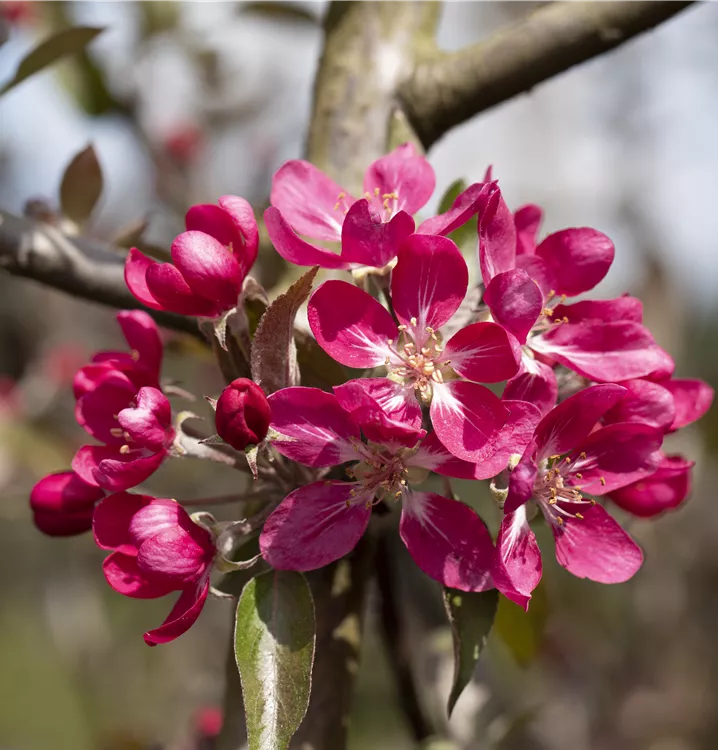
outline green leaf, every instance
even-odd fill
[[[269,306],[259,322],[252,344],[251,359],[251,367],[252,379],[261,386],[267,395],[287,386],[299,384],[296,346],[294,340],[294,322],[298,309],[309,296],[318,267],[314,267],[297,280],[285,293],[281,295]]]
[[[4,94],[31,76],[49,66],[64,57],[76,54],[84,49],[104,29],[93,27],[74,27],[60,32],[43,41],[21,61],[15,74],[0,90],[0,95]]]
[[[444,603],[452,630],[454,649],[454,677],[451,691],[448,701],[447,712],[450,716],[459,697],[473,676],[476,665],[485,646],[496,615],[499,591],[493,590],[482,592],[469,593],[445,587],[443,591]]]
[[[459,178],[452,183],[445,192],[440,201],[437,213],[440,214],[444,213],[450,209],[454,201],[458,196],[462,192],[467,188],[466,180]]]
[[[309,703],[315,643],[315,628],[314,605],[310,589],[302,574],[290,571],[271,571],[252,579],[244,588],[238,604],[235,631],[235,653],[241,679],[245,708],[249,750],[285,750],[304,717]]]
[[[292,2],[265,2],[258,1],[254,2],[247,2],[239,6],[239,11],[244,14],[263,16],[264,17],[271,20],[285,20],[291,22],[308,23],[315,26],[319,26],[319,17],[310,10],[302,5]]]
[[[84,224],[89,218],[102,192],[103,186],[103,178],[101,168],[94,147],[90,144],[76,155],[65,170],[60,187],[60,203],[63,214],[78,225]]]
[[[301,385],[309,387],[315,387],[325,390],[330,391],[333,386],[343,384],[349,379],[349,375],[344,367],[329,356],[311,335],[295,328],[294,338],[297,349],[297,358],[301,376]]]
[[[498,608],[494,631],[507,647],[515,660],[520,666],[525,667],[532,663],[539,650],[543,640],[548,613],[548,602],[545,585],[542,580],[539,585],[533,592],[528,612],[506,598],[502,596]]]

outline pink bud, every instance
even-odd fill
[[[216,414],[216,431],[228,444],[239,450],[243,450],[248,446],[260,443],[267,434],[271,418],[271,409],[263,390],[254,382],[245,378],[238,378],[231,383],[223,391],[217,403]]]
[[[89,485],[71,471],[47,475],[33,487],[30,496],[30,502],[35,524],[40,531],[51,536],[68,536],[90,531],[95,504],[106,493],[100,488]]]

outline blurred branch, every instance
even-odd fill
[[[124,280],[124,255],[101,242],[79,237],[69,237],[51,225],[16,216],[0,209],[0,268],[14,275],[29,278],[82,299],[121,309],[144,308],[129,291]],[[147,310],[161,326],[203,338],[194,319],[154,310]]]
[[[427,149],[449,130],[481,112],[505,101],[578,64],[610,50],[672,17],[693,3],[660,0],[649,2],[552,2],[486,40],[453,53],[436,52],[429,61],[419,65],[398,91],[409,119],[424,145]]]

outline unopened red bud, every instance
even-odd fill
[[[33,488],[30,495],[30,502],[35,524],[40,531],[51,536],[69,536],[82,533],[91,529],[95,503],[105,495],[104,490],[86,483],[72,471],[48,475],[40,480]]]
[[[217,402],[216,415],[216,431],[228,444],[239,450],[244,450],[247,446],[259,444],[267,435],[271,418],[271,409],[263,390],[254,382],[244,377],[235,380],[225,388]]]

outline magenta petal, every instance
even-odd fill
[[[341,258],[348,263],[377,267],[383,267],[395,257],[403,240],[414,231],[414,219],[402,210],[387,223],[383,222],[371,215],[368,201],[362,199],[355,202],[347,214],[342,229],[342,245]]]
[[[123,454],[118,452],[101,460],[95,473],[97,483],[109,491],[116,492],[132,488],[143,482],[157,470],[166,456],[166,452],[162,451],[155,454],[138,458],[135,453]]]
[[[202,574],[212,559],[214,550],[209,548],[210,542],[209,533],[205,531],[208,537],[204,545],[198,543],[184,529],[177,525],[173,528],[165,530],[148,538],[140,547],[137,554],[138,566],[154,575],[158,575],[173,579],[178,585],[190,583]]]
[[[411,492],[405,496],[400,523],[400,536],[419,568],[430,577],[446,586],[465,591],[483,591],[493,588],[490,570],[494,554],[493,544],[486,526],[475,511],[463,503],[432,493],[421,493]]]
[[[529,255],[534,253],[536,249],[536,237],[543,215],[543,211],[539,206],[532,204],[528,204],[518,209],[514,214],[514,223],[516,228],[517,238],[517,255]]]
[[[391,315],[378,301],[362,290],[344,281],[331,280],[325,282],[313,292],[308,305],[308,318],[311,329],[320,345],[329,355],[342,364],[356,368],[382,365],[390,354],[388,342],[397,338],[397,327]]]
[[[579,511],[584,518],[564,517],[564,524],[550,524],[555,538],[557,562],[578,578],[586,578],[601,583],[619,583],[627,581],[640,569],[643,559],[643,554],[640,548],[601,505],[567,504],[562,506],[571,513]]]
[[[713,388],[703,381],[696,379],[672,379],[667,381],[663,381],[661,385],[670,392],[673,398],[675,410],[675,416],[670,426],[670,430],[676,430],[696,421],[706,413],[712,404],[714,393]]]
[[[268,399],[272,412],[271,428],[281,436],[273,441],[273,445],[282,455],[306,465],[316,467],[333,466],[358,457],[351,443],[360,439],[360,431],[340,405],[335,396],[315,388],[291,387],[275,392]]]
[[[454,242],[444,237],[414,234],[407,238],[399,251],[397,264],[392,275],[391,289],[394,309],[401,322],[407,326],[413,317],[417,319],[417,326],[422,332],[427,325],[437,330],[452,317],[464,299],[468,286],[468,269],[463,257]]]
[[[267,520],[260,538],[260,549],[265,560],[276,569],[308,571],[322,567],[346,555],[354,548],[365,531],[371,515],[371,496],[353,495],[359,485],[352,483],[325,481],[302,487],[289,494]]]
[[[117,455],[117,449],[113,447],[93,445],[83,445],[76,453],[71,463],[72,470],[80,477],[80,479],[91,486],[100,487],[95,477],[95,472],[99,466],[99,462],[104,458]]]
[[[485,477],[479,476],[481,464],[461,460],[449,452],[438,439],[435,432],[430,432],[422,441],[416,452],[406,457],[404,461],[405,466],[427,469],[443,476],[461,479],[476,479]]]
[[[485,291],[483,301],[489,306],[494,320],[515,336],[521,344],[525,343],[528,335],[542,311],[543,305],[543,295],[537,284],[522,270],[514,269],[494,276]]]
[[[519,373],[508,381],[502,396],[503,400],[525,401],[536,406],[543,416],[547,414],[556,404],[558,393],[558,384],[552,368],[537,360],[523,356]]]
[[[533,337],[530,341],[531,348],[553,359],[584,376],[596,381],[616,382],[649,376],[666,368],[666,353],[656,345],[651,335],[644,326],[630,321],[605,323],[596,321],[585,321],[580,323],[557,325],[541,336]]]
[[[395,202],[397,210],[403,210],[412,215],[421,209],[430,199],[435,187],[435,177],[433,169],[424,156],[417,154],[413,144],[406,143],[395,148],[391,153],[376,160],[367,169],[364,178],[364,188],[365,194],[375,195],[378,187],[378,198],[382,200],[390,194],[397,194],[395,199],[389,198],[389,205]]]
[[[416,429],[420,429],[422,422],[421,408],[414,394],[413,388],[407,388],[385,377],[379,378],[362,378],[351,381],[363,389],[377,403],[384,413],[394,421],[403,423]]]
[[[270,199],[271,205],[277,209],[296,232],[323,241],[339,241],[345,213],[355,200],[343,191],[341,187],[311,163],[301,160],[294,160],[286,163],[276,172],[273,178]]]
[[[123,409],[118,415],[118,422],[136,444],[155,452],[161,450],[172,438],[174,433],[171,427],[171,407],[168,399],[159,389],[148,387],[144,387],[139,390],[136,399],[136,406]]]
[[[126,284],[132,294],[142,303],[150,308],[159,310],[164,309],[162,304],[156,300],[154,296],[149,289],[146,278],[147,272],[150,267],[157,265],[155,261],[146,256],[136,248],[131,248],[125,261],[124,276]]]
[[[208,595],[210,583],[208,576],[204,581],[199,582],[193,586],[184,590],[166,619],[161,626],[145,633],[144,639],[148,646],[153,646],[172,641],[187,631],[196,621],[203,608]]]
[[[125,310],[119,312],[116,317],[129,347],[136,354],[138,363],[148,370],[155,380],[158,382],[163,354],[163,346],[156,323],[146,312],[139,310]]]
[[[102,549],[119,550],[126,554],[135,555],[137,550],[136,543],[130,532],[130,524],[134,515],[155,500],[151,496],[121,492],[110,495],[100,502],[95,510],[93,522],[93,531],[96,544]]]
[[[521,349],[514,337],[498,324],[489,322],[478,322],[460,329],[447,343],[441,361],[449,360],[453,369],[466,379],[478,382],[494,383],[509,379],[517,374],[521,360]]]
[[[508,489],[508,494],[504,504],[504,512],[508,514],[516,511],[526,503],[533,495],[534,488],[537,472],[537,467],[535,463],[531,458],[530,454],[533,450],[533,446],[528,446],[521,460],[514,468],[510,475]]]
[[[486,444],[496,439],[499,431],[507,421],[509,412],[498,397],[482,385],[465,381],[452,381],[441,385],[435,384],[430,411],[432,424],[439,439],[450,452],[462,460],[471,461],[481,460]]]
[[[569,323],[575,323],[587,320],[598,320],[606,322],[627,321],[642,323],[643,319],[643,305],[639,299],[625,295],[621,297],[609,300],[584,300],[566,305],[557,305],[554,309],[554,320],[567,318]]]
[[[44,534],[53,537],[63,537],[79,535],[92,529],[93,507],[88,508],[62,512],[39,510],[33,510],[33,522],[36,528]]]
[[[497,589],[509,599],[528,611],[531,594],[541,580],[542,572],[542,561],[540,551],[535,536],[528,523],[525,506],[520,506],[515,512],[507,514],[501,523],[496,542],[496,553],[492,570],[492,576]]]
[[[478,230],[479,238],[479,261],[483,282],[486,287],[495,275],[516,268],[516,230],[513,217],[504,200],[498,187],[494,186],[479,214]]]
[[[119,593],[129,597],[143,599],[150,599],[162,597],[176,589],[168,582],[148,577],[138,566],[136,557],[118,552],[114,552],[106,558],[103,564],[103,572],[107,581],[112,588]]]
[[[187,315],[207,317],[215,317],[222,311],[215,302],[196,295],[190,288],[180,272],[176,267],[168,263],[155,263],[148,269],[146,277],[148,287],[159,304],[161,309]]]
[[[264,212],[265,225],[270,239],[279,254],[288,261],[300,266],[319,266],[323,268],[346,269],[351,267],[351,262],[328,250],[314,246],[300,238],[277,208],[271,207]]]
[[[234,240],[233,245],[233,252],[242,269],[243,277],[247,274],[256,260],[259,246],[259,233],[256,219],[251,204],[241,197],[226,194],[218,199],[219,205],[229,217],[241,239],[241,243]]]
[[[480,207],[484,205],[491,188],[485,183],[475,183],[458,195],[447,212],[438,215],[426,220],[418,227],[417,234],[428,234],[445,236],[467,223],[472,217],[478,213]]]
[[[90,509],[94,508],[96,502],[102,498],[104,493],[96,487],[85,482],[71,470],[47,475],[37,482],[33,487],[30,494],[30,507],[35,511],[61,512]]]
[[[590,228],[575,228],[562,230],[546,237],[537,247],[536,255],[544,260],[550,268],[556,285],[554,291],[561,295],[574,296],[592,289],[606,276],[614,257],[614,246],[610,239],[602,233]]]
[[[573,449],[588,436],[595,425],[607,411],[622,399],[626,392],[622,386],[610,384],[589,387],[564,400],[543,418],[536,429],[536,438],[538,449],[538,461],[553,455],[563,454]]]
[[[135,548],[139,548],[143,543],[152,537],[167,531],[179,528],[184,519],[191,524],[191,520],[184,509],[174,500],[166,498],[150,498],[150,502],[133,513],[129,521],[128,528],[132,544]]]
[[[75,408],[75,417],[79,424],[92,436],[104,443],[121,445],[125,440],[122,435],[113,434],[119,427],[116,415],[131,404],[136,392],[134,384],[122,373],[111,369],[102,378],[97,381],[95,388],[81,397],[78,401]]]
[[[635,379],[620,383],[627,391],[622,400],[604,415],[603,421],[607,424],[625,422],[644,423],[666,431],[674,421],[675,413],[674,399],[669,390],[658,384],[647,380]]]

